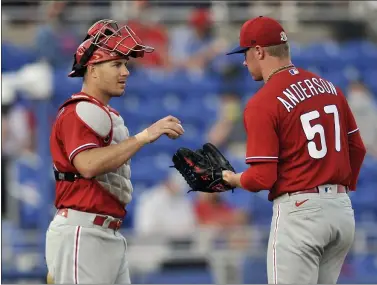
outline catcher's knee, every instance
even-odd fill
[[[50,273],[48,273],[47,276],[47,284],[54,284],[54,280]]]

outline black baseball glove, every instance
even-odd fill
[[[212,193],[217,192],[222,192],[235,189],[223,181],[222,172],[224,170],[235,171],[229,162],[215,146],[210,143],[205,143],[202,148],[195,151],[183,147],[178,149],[173,156],[172,160],[174,164],[173,167],[175,167],[185,179],[192,190],[188,192],[196,191]]]

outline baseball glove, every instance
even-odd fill
[[[230,190],[234,190],[234,188],[227,184],[222,177],[222,171],[225,170],[235,171],[229,162],[217,148],[210,143],[205,143],[202,148],[195,151],[183,147],[178,149],[173,156],[172,160],[174,164],[172,167],[175,167],[185,179],[191,189],[189,192],[193,191],[208,192],[206,193],[222,192]]]

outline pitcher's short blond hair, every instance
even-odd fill
[[[271,56],[277,57],[281,59],[284,58],[288,58],[290,55],[290,48],[288,43],[285,43],[277,45],[273,46],[270,46],[265,48],[268,54]]]

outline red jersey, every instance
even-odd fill
[[[352,175],[349,155],[348,136],[358,131],[357,125],[346,100],[340,89],[335,87],[331,82],[303,69],[292,68],[276,74],[250,99],[245,108],[244,115],[244,122],[247,138],[246,163],[250,163],[272,161],[277,162],[278,173],[276,182],[270,192],[269,201],[284,193],[308,189],[325,184],[339,184],[349,186]]]
[[[69,100],[61,106],[55,122],[53,126],[50,138],[50,149],[55,169],[61,172],[70,172],[79,173],[72,163],[75,156],[79,153],[88,149],[107,146],[111,141],[111,132],[107,137],[103,138],[97,134],[80,119],[75,110],[78,102],[79,97],[75,100]],[[108,215],[119,218],[123,218],[126,213],[125,206],[116,198],[102,187],[98,181],[94,179],[79,179],[74,182],[64,181],[56,181],[56,192],[55,205],[57,209],[65,208],[69,208],[80,211]],[[83,95],[92,102],[103,108],[108,108],[96,100],[84,93],[80,93],[76,95]]]

